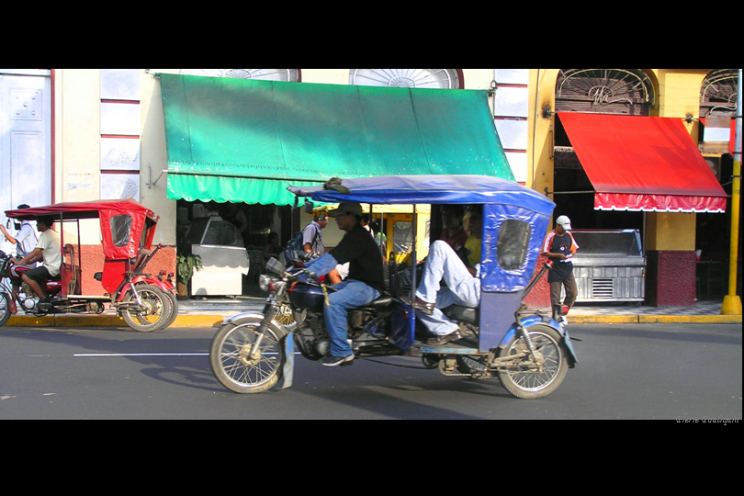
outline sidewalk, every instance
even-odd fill
[[[625,304],[599,304],[587,303],[575,305],[567,317],[570,325],[593,323],[699,323],[703,324],[724,323],[742,323],[742,315],[720,315],[722,303],[722,301],[705,301],[689,307],[650,307]],[[179,301],[179,315],[170,327],[219,327],[225,319],[240,313],[251,311],[261,311],[266,297],[247,297],[227,298],[193,299]],[[20,312],[9,319],[6,326],[49,327],[128,327],[122,318],[116,316],[114,310],[107,310],[100,315],[84,314],[60,314],[37,317]]]

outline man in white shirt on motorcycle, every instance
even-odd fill
[[[27,255],[19,260],[12,258],[11,261],[17,265],[23,265],[44,258],[41,265],[22,274],[22,278],[37,295],[41,300],[48,301],[48,298],[41,288],[40,283],[53,278],[60,273],[61,259],[61,253],[60,236],[53,228],[54,220],[54,216],[37,216],[37,229],[41,234],[38,242],[35,248]]]

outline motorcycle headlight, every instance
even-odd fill
[[[270,290],[270,286],[272,281],[272,278],[267,275],[260,275],[259,280],[259,287],[262,291],[267,292]]]

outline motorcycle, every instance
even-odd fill
[[[77,246],[64,242],[64,229],[59,228],[62,251],[62,261],[59,274],[41,285],[45,293],[52,299],[48,302],[40,302],[38,298],[22,279],[22,274],[30,268],[16,267],[17,276],[11,273],[12,264],[9,256],[0,251],[0,276],[4,279],[0,286],[0,327],[10,319],[12,300],[21,309],[36,316],[58,313],[103,313],[106,304],[111,305],[130,327],[141,332],[150,332],[167,327],[175,320],[178,311],[175,285],[172,281],[173,275],[162,271],[156,276],[144,273],[145,266],[163,246],[152,247],[152,241],[159,216],[133,200],[99,200],[91,202],[72,202],[33,208],[5,211],[8,218],[33,219],[37,216],[54,216],[59,224],[73,222],[77,224]],[[94,274],[94,279],[100,281],[107,295],[80,295],[81,281],[80,219],[99,218],[105,259],[103,271]],[[17,292],[13,298],[13,286]]]
[[[480,308],[469,308],[453,305],[442,311],[459,324],[462,339],[441,345],[429,345],[422,337],[423,328],[408,301],[413,301],[420,264],[413,263],[401,270],[387,264],[387,292],[369,304],[349,311],[347,335],[356,359],[390,356],[420,357],[425,368],[438,369],[442,375],[483,379],[497,377],[512,395],[525,399],[542,398],[556,390],[577,361],[567,329],[551,315],[526,308],[521,302],[550,266],[546,265],[532,278],[554,204],[534,191],[514,183],[492,177],[474,176],[389,176],[343,180],[344,191],[315,188],[289,188],[294,194],[325,202],[355,201],[373,204],[432,204],[432,220],[437,207],[446,204],[482,204],[483,211]],[[305,359],[318,360],[330,352],[330,339],[325,327],[323,309],[333,288],[297,262],[287,269],[280,264],[270,263],[259,281],[261,289],[269,293],[263,311],[239,314],[226,321],[213,338],[210,350],[210,366],[221,384],[235,393],[258,393],[274,387],[283,378],[283,388],[290,387],[293,379],[295,347]],[[415,261],[416,243],[412,243],[410,261]]]

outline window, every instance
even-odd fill
[[[115,247],[122,247],[128,245],[132,224],[132,217],[128,214],[121,214],[123,215],[112,216],[110,220],[110,225],[113,241]]]
[[[701,88],[700,113],[700,117],[704,118],[711,114],[733,117],[735,115],[738,89],[738,70],[734,69],[722,69],[711,72],[705,79]]]
[[[243,247],[243,240],[238,235],[238,230],[232,223],[214,218],[210,218],[207,228],[203,238],[202,245],[230,246]]]
[[[500,267],[505,270],[518,270],[524,263],[526,258],[531,229],[529,223],[518,220],[506,220],[500,225],[497,242],[497,260]]]
[[[395,87],[422,88],[461,89],[461,79],[457,70],[453,69],[350,69],[349,84],[354,85],[384,86]]]
[[[397,254],[404,254],[409,252],[413,244],[413,222],[399,222],[401,221],[393,223],[393,251]]]
[[[649,109],[654,103],[654,88],[649,78],[643,71],[636,69],[564,69],[559,72],[556,85],[556,111],[608,113],[632,115],[649,115]]]
[[[255,79],[276,81],[297,82],[299,79],[299,69],[181,69],[179,74],[216,77],[231,78]]]

